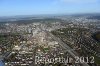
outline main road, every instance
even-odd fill
[[[73,48],[71,48],[65,43],[61,40],[59,39],[61,38],[58,38],[51,33],[52,32],[44,31],[47,33],[56,41],[58,42],[60,46],[63,46],[61,47],[67,51],[65,52],[68,52],[75,60],[75,57],[79,56],[77,55],[79,54],[75,51],[71,49]],[[86,63],[78,63],[82,65],[80,66],[90,66]]]

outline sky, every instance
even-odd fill
[[[8,16],[23,15],[33,15],[48,14],[68,14],[83,13],[100,13],[100,0],[0,0],[0,16]]]

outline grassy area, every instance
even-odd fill
[[[96,39],[99,41],[100,41],[100,33],[96,35]]]
[[[100,42],[100,32],[97,32],[92,35],[92,36],[96,41]]]
[[[95,63],[100,64],[100,57],[98,57],[94,55],[93,54]]]

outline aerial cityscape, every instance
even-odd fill
[[[19,19],[11,18],[9,21],[3,22],[0,23],[0,56],[1,62],[3,62],[5,66],[99,66],[100,64],[100,15],[98,16],[88,15],[88,14],[86,15],[82,15],[64,16],[54,16],[39,18],[41,17],[31,17],[31,19],[24,20],[24,18],[23,19]],[[93,17],[98,17],[98,19],[97,19]],[[14,21],[11,20],[15,19],[14,20]],[[26,19],[26,16],[25,18]]]
[[[100,0],[0,0],[0,66],[100,66]]]

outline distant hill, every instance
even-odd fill
[[[37,22],[57,22],[61,21],[61,19],[55,18],[35,18],[33,19],[25,19],[12,21],[1,21],[0,24],[5,23],[15,23],[20,25],[21,24],[27,24]]]
[[[100,15],[98,16],[93,16],[87,18],[89,19],[96,19],[100,20]]]

